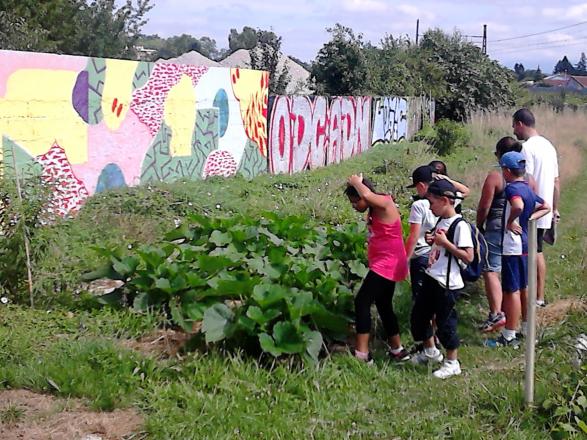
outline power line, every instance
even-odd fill
[[[561,47],[565,47],[574,46],[580,44],[585,44],[587,40],[587,37],[586,37],[576,41],[575,42],[551,44],[537,45],[534,47],[531,46],[527,47],[523,47],[508,49],[497,50],[494,52],[492,52],[492,56],[497,54],[500,55],[525,51],[529,51],[549,49]]]
[[[495,49],[492,53],[499,52],[508,51],[512,49],[519,49],[524,50],[530,47],[537,47],[548,46],[553,44],[562,43],[573,43],[578,42],[583,39],[587,38],[587,35],[578,35],[574,37],[568,37],[563,39],[559,39],[548,41],[541,41],[530,44],[512,46],[504,47],[499,47]]]
[[[541,35],[562,30],[571,28],[587,24],[587,21],[583,21],[577,23],[557,28],[545,31],[529,34],[506,38],[495,40],[488,41],[494,43],[498,42],[511,41],[511,40],[520,39],[526,38],[534,36]]]

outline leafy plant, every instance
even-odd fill
[[[166,234],[165,241],[157,245],[143,246],[128,256],[122,249],[99,248],[95,249],[106,259],[104,266],[86,275],[85,280],[107,278],[126,281],[122,287],[101,298],[104,303],[125,303],[140,311],[156,308],[166,309],[175,323],[190,332],[195,322],[203,321],[202,330],[208,343],[227,341],[243,347],[255,347],[276,357],[295,354],[311,362],[317,359],[325,338],[338,338],[346,333],[352,310],[352,287],[368,271],[363,263],[365,254],[364,233],[356,223],[345,227],[310,227],[305,217],[281,217],[272,213],[266,213],[259,219],[241,216],[226,218],[210,218],[199,215],[191,215],[188,221]]]

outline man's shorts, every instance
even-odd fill
[[[541,253],[543,252],[543,248],[544,234],[546,229],[541,228],[537,228],[537,253]]]
[[[502,278],[502,289],[504,293],[511,293],[528,287],[528,265],[527,263],[528,259],[527,255],[504,255],[502,258],[502,270],[501,274]]]
[[[502,231],[485,231],[484,236],[487,243],[488,251],[488,258],[486,264],[484,264],[483,271],[486,272],[501,272],[502,256]]]

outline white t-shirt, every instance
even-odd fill
[[[537,185],[537,194],[552,208],[553,204],[554,188],[554,180],[559,176],[557,152],[552,144],[545,138],[541,136],[533,136],[523,143],[522,153],[526,160],[526,172],[534,177]],[[552,221],[552,212],[537,220],[537,228],[550,229]]]
[[[449,258],[446,249],[432,244],[432,247],[429,258],[429,264],[426,273],[440,283],[441,286],[446,288],[447,273]],[[462,221],[456,227],[453,243],[459,248],[472,248],[473,246],[470,227],[466,222]],[[460,261],[451,255],[451,265],[449,279],[449,290],[457,290],[464,288],[464,283],[460,271]],[[450,218],[442,219],[438,224],[437,229],[448,230],[453,221],[463,216],[457,214]]]
[[[425,241],[425,236],[426,232],[434,228],[438,220],[438,218],[434,215],[430,209],[430,202],[426,199],[420,199],[413,202],[408,221],[411,224],[418,224],[421,226],[418,238],[412,258],[428,255],[431,248]]]

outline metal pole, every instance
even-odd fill
[[[419,40],[419,19],[417,19],[416,28],[416,38],[415,43],[416,41],[416,46],[418,46]]]
[[[535,354],[536,326],[536,307],[537,285],[537,232],[536,219],[529,220],[528,239],[528,280],[527,303],[527,324],[525,363],[525,378],[524,395],[526,406],[532,406],[534,401],[534,376]]]
[[[483,54],[487,54],[487,26],[485,23],[483,26],[483,35],[482,46],[482,50]]]

